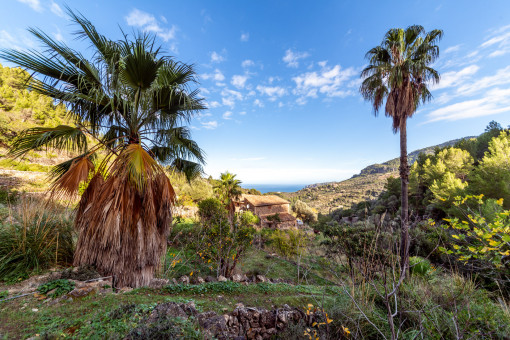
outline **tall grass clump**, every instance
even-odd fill
[[[47,205],[39,200],[24,197],[20,200],[20,204],[12,209],[10,215],[4,222],[0,222],[0,280],[7,281],[12,281],[23,279],[55,266],[71,264],[73,259],[74,243],[75,237],[70,212],[62,208]]]

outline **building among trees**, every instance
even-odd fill
[[[244,211],[248,210],[252,212],[260,218],[260,227],[286,229],[296,227],[297,223],[295,217],[290,214],[290,202],[275,195],[253,195],[243,194],[240,199],[236,204],[236,211]]]

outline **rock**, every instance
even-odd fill
[[[87,296],[93,295],[97,293],[99,287],[95,286],[87,286],[89,287],[76,288],[72,291],[67,294],[68,297],[81,299]]]
[[[123,287],[119,289],[118,292],[119,294],[123,294],[131,292],[133,289],[134,288],[127,287]]]
[[[190,278],[188,276],[185,275],[181,276],[178,280],[178,282],[185,285],[189,285],[190,281]]]
[[[267,282],[267,278],[265,276],[261,275],[257,275],[256,278],[256,282]]]
[[[170,280],[166,279],[163,279],[153,278],[150,283],[148,287],[151,288],[155,289],[159,289],[170,284]]]
[[[186,318],[189,316],[180,305],[174,302],[170,302],[164,303],[158,305],[151,313],[148,319],[149,323],[154,323],[163,318],[175,318],[177,317]]]
[[[226,322],[224,317],[219,315],[214,312],[204,312],[206,313],[201,313],[197,315],[197,319],[199,324],[204,332],[212,337],[221,339],[222,338],[226,339],[230,338]]]
[[[205,283],[205,281],[202,277],[198,276],[196,278],[197,284],[201,284]]]
[[[244,274],[236,274],[232,276],[232,281],[237,282],[244,282],[249,281],[249,278]]]
[[[227,278],[221,275],[218,277],[218,282],[227,282],[228,280]]]
[[[206,276],[205,281],[208,282],[217,282],[218,280],[217,278],[210,276]]]

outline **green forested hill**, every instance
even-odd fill
[[[5,147],[14,136],[24,129],[37,126],[56,126],[67,122],[66,115],[67,111],[64,105],[56,105],[50,97],[44,96],[25,89],[27,82],[31,76],[27,73],[19,68],[15,68],[3,67],[0,63],[0,143]]]
[[[384,188],[388,177],[398,177],[399,157],[380,164],[372,164],[361,170],[360,174],[356,174],[351,178],[343,181],[314,184],[307,187],[294,193],[282,194],[288,199],[292,201],[301,200],[322,213],[328,213],[333,210],[340,208],[348,208],[355,204],[363,201],[377,198]],[[466,138],[452,140],[433,146],[413,151],[407,156],[411,165],[417,160],[419,154],[433,154],[436,149],[454,145],[464,139],[469,139],[475,137],[464,137]]]

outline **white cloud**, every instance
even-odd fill
[[[470,83],[460,86],[457,90],[458,93],[462,95],[472,94],[483,89],[499,85],[506,84],[510,83],[510,66],[505,67],[507,68],[499,69],[495,74],[491,76],[487,76]]]
[[[214,69],[216,70],[212,73],[206,74],[202,74],[201,77],[206,80],[211,79],[215,81],[222,81],[226,78],[225,77],[222,72],[218,69]]]
[[[32,9],[36,11],[41,12],[43,11],[43,9],[41,5],[39,0],[19,0],[17,1],[26,4],[32,8]]]
[[[238,114],[242,115],[246,115],[246,111],[242,111]]]
[[[21,32],[13,36],[5,30],[0,30],[0,47],[11,48],[18,50],[21,50],[28,47],[31,48],[37,47],[35,43],[25,32]]]
[[[432,86],[431,85],[431,89],[440,89],[452,87],[460,85],[463,83],[479,70],[479,67],[476,65],[471,65],[464,68],[459,71],[452,71],[441,74],[440,83]]]
[[[128,25],[138,27],[146,31],[152,32],[154,33],[166,42],[175,38],[177,28],[174,24],[170,29],[162,27],[158,20],[151,14],[141,11],[135,8],[128,15],[125,19]],[[175,51],[175,45],[171,48]]]
[[[252,66],[256,65],[255,64],[252,60],[248,59],[246,60],[244,60],[241,64],[242,67],[244,68]]]
[[[249,39],[249,33],[242,33],[240,39],[243,42],[247,42]]]
[[[229,97],[230,98],[222,98],[222,104],[226,106],[230,106],[228,107],[233,108],[235,105],[235,100],[233,98]]]
[[[211,129],[209,130],[216,129],[218,126],[218,122],[216,121],[209,121],[205,122],[201,122],[202,126],[206,129]]]
[[[461,44],[457,45],[456,45],[446,48],[444,51],[445,55],[446,54],[454,52],[459,51],[459,50],[461,46]]]
[[[216,108],[222,105],[217,101],[213,101],[208,105],[210,109],[211,108]]]
[[[294,52],[290,49],[287,49],[284,56],[282,59],[286,64],[288,67],[292,67],[297,68],[299,65],[299,60],[307,57],[310,55],[306,52]]]
[[[57,32],[56,32],[53,34],[56,40],[62,42],[66,41],[65,40],[62,34],[61,33],[60,29],[57,28]]]
[[[432,122],[445,120],[452,121],[463,119],[472,118],[503,113],[510,112],[510,88],[506,89],[495,88],[485,93],[481,99],[469,100],[449,105],[433,111],[427,115],[428,120],[427,123]]]
[[[215,51],[214,50],[211,54],[211,62],[214,63],[219,63],[224,61],[225,59],[224,57]]]
[[[228,120],[230,120],[233,113],[231,111],[227,111],[222,115],[223,119]]]
[[[50,10],[56,15],[60,17],[65,18],[65,14],[64,12],[58,4],[53,1],[52,1],[50,6]]]
[[[267,159],[264,157],[249,157],[247,158],[241,158],[237,160],[245,161],[259,161]],[[234,159],[236,160],[238,159]]]
[[[256,106],[261,108],[265,106],[264,105],[263,102],[259,99],[255,99],[253,103],[255,107]]]
[[[246,82],[248,78],[248,76],[246,75],[235,75],[232,77],[231,84],[233,85],[237,88],[241,89],[245,87]]]
[[[222,90],[221,95],[224,97],[232,97],[236,99],[237,100],[242,100],[243,98],[242,94],[239,92],[234,90],[226,89],[226,88]]]
[[[317,97],[319,93],[327,96],[328,97],[343,97],[354,94],[354,92],[342,86],[353,78],[351,77],[357,76],[357,72],[352,68],[342,69],[340,65],[336,65],[333,67],[327,67],[324,62],[322,69],[318,72],[307,72],[292,78],[296,85],[295,89],[293,91],[294,94],[308,97]]]
[[[489,38],[480,45],[483,48],[496,48],[496,50],[490,53],[488,57],[495,57],[504,55],[510,52],[510,25],[507,25],[496,30],[491,34]]]
[[[272,101],[276,100],[279,97],[281,97],[286,94],[286,92],[285,88],[278,86],[263,86],[259,85],[255,88],[262,94],[266,95],[271,98],[269,99]]]

